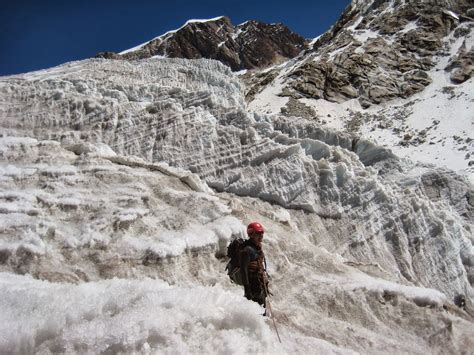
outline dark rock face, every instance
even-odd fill
[[[95,56],[96,58],[113,59],[121,59],[121,56],[118,54],[114,52],[100,52]]]
[[[255,21],[249,21],[237,27],[237,32],[241,31],[239,36],[235,39],[241,49],[241,67],[246,68],[265,67],[297,56],[305,48],[306,42],[304,38],[292,32],[285,26],[281,24],[270,25]]]
[[[451,73],[450,78],[452,83],[456,84],[460,84],[471,78],[473,76],[474,68],[474,49],[472,48],[467,52],[464,44],[460,49],[457,56],[448,65],[445,70]]]
[[[205,58],[216,59],[229,66],[234,71],[245,69],[262,68],[293,58],[306,48],[306,40],[297,34],[292,32],[285,26],[281,24],[266,24],[256,21],[249,21],[234,27],[226,16],[217,19],[204,22],[190,22],[178,30],[156,38],[137,50],[128,52],[121,55],[109,52],[99,53],[98,57],[113,59],[138,59],[147,58],[158,55],[174,58],[186,58],[190,59]]]
[[[315,42],[312,49],[307,52],[300,65],[288,74],[288,84],[281,95],[293,97],[323,99],[334,102],[341,102],[357,97],[363,108],[397,98],[406,98],[421,91],[432,82],[427,72],[435,65],[434,56],[446,55],[445,40],[447,36],[457,30],[469,33],[470,29],[462,21],[461,15],[469,13],[468,1],[403,1],[399,0],[392,2],[386,0],[368,1],[354,1],[343,13],[335,25]],[[451,72],[452,83],[461,83],[472,77],[473,67],[472,63],[473,55],[472,51],[466,51],[465,46],[459,52],[457,58],[445,69]]]

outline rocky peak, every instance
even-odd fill
[[[169,32],[152,40],[144,45],[123,52],[119,54],[107,52],[97,54],[98,57],[117,59],[141,59],[159,55],[172,58],[186,58],[190,59],[205,58],[216,59],[229,66],[235,71],[245,69],[262,68],[293,58],[306,48],[307,41],[299,35],[293,32],[282,24],[267,24],[252,20],[234,27],[228,17],[219,17],[214,19],[203,21],[199,20],[189,21],[178,30]]]
[[[237,26],[236,28],[238,35],[236,40],[242,50],[241,51],[242,68],[266,67],[273,64],[293,58],[299,54],[305,47],[307,42],[299,35],[293,32],[287,27],[281,23],[273,24],[268,24],[252,20]]]

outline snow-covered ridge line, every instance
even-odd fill
[[[152,41],[159,39],[163,39],[167,36],[169,35],[177,32],[188,25],[194,23],[203,23],[217,21],[223,18],[225,16],[219,16],[214,18],[208,19],[193,19],[186,21],[184,25],[177,29],[168,31],[167,32],[156,37],[148,41],[133,47],[120,52],[118,53],[121,55],[138,50],[144,46]]]

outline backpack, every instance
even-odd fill
[[[237,238],[232,240],[227,249],[227,255],[230,259],[226,267],[227,272],[229,277],[230,277],[231,281],[239,285],[243,285],[241,278],[240,271],[240,261],[239,259],[241,250],[245,247],[245,241],[241,238]]]

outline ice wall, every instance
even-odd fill
[[[461,179],[441,170],[435,173],[454,183],[443,185],[429,183],[430,167],[416,167],[407,162],[398,160],[391,152],[356,138],[334,132],[299,119],[254,114],[246,110],[240,82],[221,64],[207,60],[151,59],[132,63],[119,61],[93,60],[71,63],[45,71],[3,78],[0,83],[0,93],[3,103],[0,120],[5,134],[20,134],[59,141],[64,145],[72,146],[83,141],[106,144],[117,154],[140,157],[146,162],[165,162],[174,167],[186,169],[196,174],[215,190],[254,197],[291,209],[307,211],[307,225],[317,223],[328,227],[328,233],[318,237],[317,242],[329,248],[336,246],[352,261],[376,263],[405,282],[436,288],[452,296],[458,293],[469,294],[472,290],[467,276],[472,266],[472,209],[469,198],[469,185]],[[446,190],[450,184],[456,187],[456,193],[446,199]],[[300,229],[310,232],[303,224]]]

